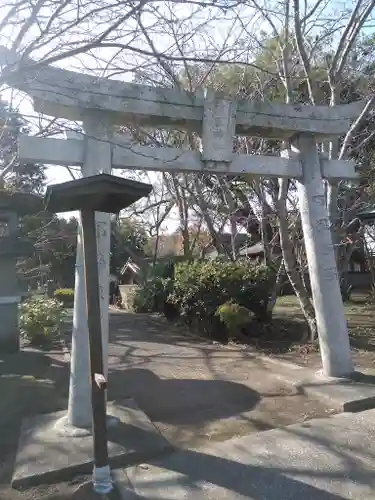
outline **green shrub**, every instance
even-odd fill
[[[229,334],[243,327],[249,321],[251,312],[257,320],[268,320],[268,302],[275,279],[275,273],[273,268],[258,263],[219,261],[197,261],[176,262],[173,266],[157,266],[151,272],[147,281],[137,291],[134,298],[134,312],[150,313],[155,312],[164,313],[167,318],[173,320],[180,316],[190,325],[194,324],[219,340],[223,341],[227,339]]]
[[[231,301],[228,301],[218,307],[215,313],[215,315],[219,317],[221,322],[225,325],[229,333],[235,334],[237,332],[247,325],[251,319],[251,312],[245,307]]]
[[[152,276],[142,287],[141,285],[134,295],[133,306],[134,311],[138,313],[150,313],[157,312],[162,313],[164,304],[169,296],[172,281],[171,278],[163,278],[159,276]]]
[[[54,298],[63,304],[64,307],[73,307],[74,303],[74,290],[69,288],[65,288],[61,289],[57,289],[54,293]]]
[[[34,296],[24,301],[20,306],[20,325],[21,333],[29,340],[31,344],[38,345],[42,345],[48,342],[52,336],[59,333],[65,313],[62,303],[55,299],[46,298],[45,296]]]
[[[212,261],[197,261],[189,263],[181,263],[176,265],[173,290],[168,300],[179,307],[182,316],[190,322],[198,319],[208,332],[214,333],[220,322],[220,317],[216,315],[218,307],[230,301],[246,308],[253,313],[257,319],[264,320],[268,317],[267,305],[275,274],[273,268],[256,263]]]
[[[173,258],[172,258],[164,262],[159,262],[149,270],[147,278],[143,284],[139,287],[134,296],[133,306],[133,310],[138,313],[163,313],[165,310],[165,305],[173,288],[173,280],[175,264]]]

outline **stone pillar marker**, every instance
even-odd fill
[[[61,212],[80,209],[81,215],[83,241],[86,313],[88,321],[89,341],[89,363],[94,453],[94,470],[93,477],[94,489],[99,493],[105,494],[111,492],[112,484],[108,458],[106,400],[107,376],[104,370],[104,355],[103,347],[105,340],[102,335],[102,326],[100,304],[101,298],[98,266],[97,233],[97,220],[95,216],[95,211],[100,210],[107,213],[117,213],[123,208],[129,205],[129,199],[132,201],[149,194],[152,186],[145,184],[135,183],[105,174],[100,174],[65,183],[49,186],[46,193],[46,208],[56,212]],[[129,187],[133,189],[133,193],[129,195]]]
[[[88,330],[85,299],[83,242],[82,225],[80,220],[77,241],[74,306],[70,376],[68,412],[66,420],[66,433],[70,425],[72,434],[84,434],[91,431],[91,414],[89,368]],[[112,169],[110,140],[111,136],[111,124],[105,115],[92,112],[83,117],[83,127],[85,134],[83,142],[84,150],[82,169],[83,177],[104,173],[110,174]],[[109,322],[108,314],[109,298],[109,279],[110,225],[110,215],[106,213],[95,212],[96,226],[96,236],[98,252],[98,266],[101,331],[103,343],[104,374],[107,375],[107,369]]]

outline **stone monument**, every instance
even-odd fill
[[[18,323],[18,305],[21,300],[21,292],[16,271],[16,264],[18,258],[29,255],[33,250],[33,245],[29,242],[21,238],[19,234],[19,217],[25,215],[35,213],[43,209],[42,199],[35,195],[24,193],[9,191],[1,188],[0,193],[0,319],[0,353],[11,353],[18,352],[20,343],[20,335]]]

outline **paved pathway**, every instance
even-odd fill
[[[375,464],[375,409],[355,414],[346,413],[327,419],[317,419],[308,424],[293,425],[283,429],[272,430],[212,445],[196,450],[185,450],[118,473],[123,488],[123,500],[164,500],[168,499],[203,500],[373,500],[375,496],[374,468]]]
[[[209,440],[221,441],[237,435],[303,421],[311,417],[328,415],[330,410],[316,401],[312,401],[277,382],[273,374],[257,359],[243,350],[211,343],[181,335],[176,327],[171,327],[164,320],[154,317],[112,311],[111,318],[109,357],[109,399],[134,398],[140,407],[173,443],[194,447]]]

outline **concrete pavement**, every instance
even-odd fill
[[[245,350],[182,335],[179,327],[172,326],[159,318],[118,312],[111,314],[109,353],[109,369],[108,400],[132,398],[168,440],[178,446],[196,447],[209,440],[220,441],[252,432],[301,422],[314,417],[323,417],[331,412],[332,406],[323,404],[298,393],[294,386],[275,379],[275,368],[271,369],[255,356]]]
[[[348,413],[325,419],[321,419],[255,434],[194,450],[183,450],[151,462],[117,472],[116,479],[121,485],[123,500],[313,500],[374,500],[375,493],[375,409],[356,414]]]

